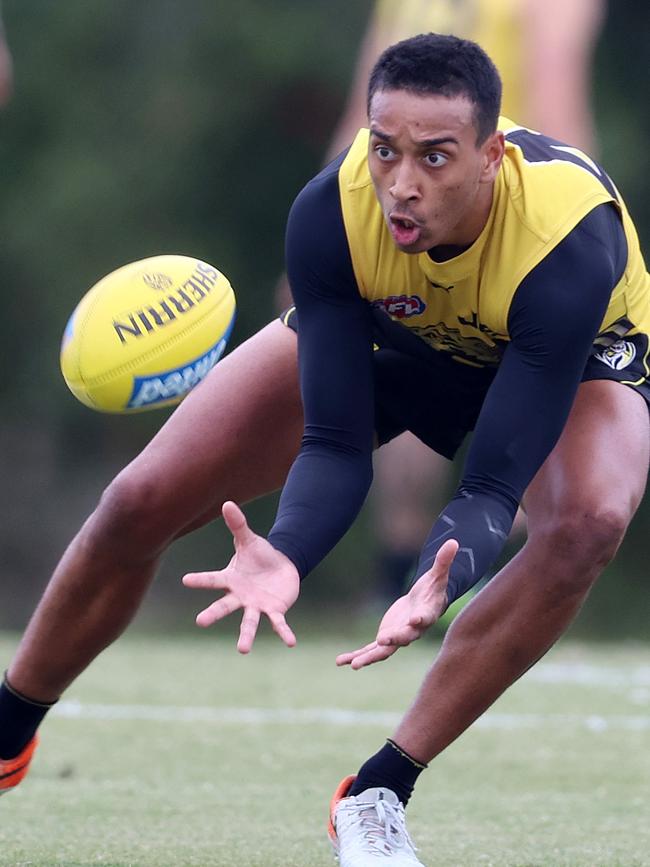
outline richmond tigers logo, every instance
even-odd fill
[[[616,370],[621,370],[629,366],[636,357],[636,347],[631,341],[623,340],[617,340],[613,344],[597,353],[594,357]]]

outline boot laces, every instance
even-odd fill
[[[362,809],[358,811],[355,824],[358,824],[367,851],[382,854],[395,854],[398,850],[410,849],[415,852],[415,848],[406,829],[404,819],[404,808],[400,805],[395,806],[381,799],[370,805],[364,805]]]

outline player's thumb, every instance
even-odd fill
[[[234,538],[235,546],[241,545],[252,539],[254,535],[248,525],[244,514],[237,504],[231,501],[226,501],[222,507],[222,515],[227,526]]]
[[[435,560],[435,565],[441,570],[448,571],[454,559],[459,548],[459,544],[456,540],[450,539],[443,544],[438,551]]]

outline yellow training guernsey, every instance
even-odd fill
[[[445,262],[434,262],[426,251],[417,255],[401,252],[394,244],[375,194],[367,163],[368,130],[360,130],[339,171],[339,187],[344,225],[360,296],[409,328],[432,348],[450,353],[456,360],[477,366],[498,365],[505,342],[509,341],[508,316],[513,297],[522,280],[597,206],[611,201],[621,213],[628,247],[627,268],[614,288],[599,334],[612,333],[612,339],[639,332],[650,333],[650,278],[646,272],[634,227],[621,198],[609,178],[591,159],[579,151],[501,118],[499,127],[506,136],[505,156],[495,183],[493,201],[488,220],[478,239],[460,255]]]

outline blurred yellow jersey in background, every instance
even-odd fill
[[[379,0],[376,6],[376,24],[380,33],[385,35],[385,44],[396,42],[421,32],[434,32],[442,34],[451,34],[477,42],[487,53],[498,68],[503,84],[503,98],[502,113],[509,117],[515,117],[526,125],[532,121],[526,115],[524,94],[526,78],[523,62],[524,49],[523,5],[528,0]]]

